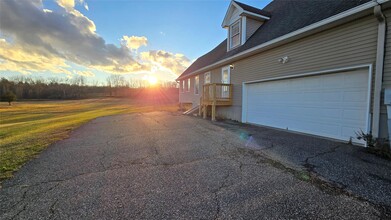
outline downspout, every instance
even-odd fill
[[[381,96],[382,86],[383,74],[385,50],[386,28],[386,19],[381,9],[381,5],[376,1],[375,2],[379,4],[374,7],[374,14],[378,21],[378,29],[377,46],[376,63],[376,67],[374,87],[373,110],[372,133],[375,138],[379,137],[380,112],[381,105]]]

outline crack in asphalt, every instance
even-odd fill
[[[385,182],[391,184],[391,179],[383,177],[380,176],[375,174],[369,173],[366,174],[374,178]]]
[[[343,147],[343,145],[338,145],[326,151],[318,153],[313,156],[307,157],[304,161],[304,162],[303,166],[308,173],[309,177],[314,181],[320,183],[321,186],[326,184],[329,185],[327,188],[331,187],[335,190],[340,193],[345,192],[348,186],[344,184],[337,181],[335,181],[327,180],[321,177],[315,170],[316,166],[310,163],[310,159],[311,160],[318,157],[326,155],[326,154],[335,153],[338,148]]]
[[[26,210],[27,204],[24,204],[21,210],[17,212],[14,216],[11,217],[11,219],[16,219],[20,214]]]
[[[209,157],[201,158],[193,160],[176,163],[151,163],[143,162],[142,160],[149,158],[150,156],[145,157],[134,160],[125,165],[119,166],[114,165],[113,167],[107,167],[106,169],[95,171],[82,173],[72,176],[68,178],[58,179],[49,180],[36,183],[29,185],[15,185],[4,187],[3,188],[3,189],[7,189],[17,187],[35,187],[43,184],[54,183],[62,183],[79,177],[88,175],[101,173],[118,170],[124,169],[132,166],[139,165],[147,165],[147,167],[171,167],[175,166],[186,165],[203,161],[217,159],[225,159],[220,155],[215,155],[211,157]],[[28,191],[26,190],[25,194]]]
[[[20,204],[18,203],[21,203],[26,199],[27,193],[28,190],[26,190],[23,194],[21,198],[11,209],[12,210],[18,205]],[[15,214],[15,215],[11,217],[11,219],[15,219],[18,216],[24,211],[25,211],[27,204],[24,204],[21,210]]]
[[[161,122],[153,117],[148,116],[143,113],[141,113],[142,116],[151,120],[155,122],[160,125],[161,125],[166,128],[168,128],[168,126],[164,123]]]
[[[25,198],[28,191],[27,188],[23,193],[20,199],[16,202],[14,202],[16,203],[12,205],[10,209],[13,210],[15,207],[19,205],[19,203],[21,203]]]
[[[260,157],[264,159],[264,161],[258,160],[259,163],[266,163],[274,167],[279,169],[284,170],[292,174],[297,178],[303,181],[309,182],[316,187],[326,193],[332,195],[344,195],[359,201],[368,203],[381,213],[377,216],[381,219],[391,219],[391,207],[375,203],[361,196],[359,196],[347,190],[348,186],[338,182],[325,179],[320,176],[313,170],[315,166],[309,163],[309,160],[321,156],[334,152],[343,145],[338,145],[327,151],[319,153],[311,157],[306,158],[304,166],[309,176],[309,180],[303,179],[302,177],[303,173],[295,169],[290,168],[278,161],[270,158],[266,155],[261,152],[263,151],[257,151],[261,154],[256,154],[254,150],[249,149],[246,151],[255,157]]]
[[[106,151],[104,150],[99,161],[100,164],[103,169],[106,169],[106,165],[105,167],[104,162],[107,156],[106,153]],[[106,141],[106,143],[107,147],[111,146],[110,141]]]
[[[16,214],[11,217],[11,219],[16,219],[22,212],[26,211],[26,209],[28,205],[28,203],[25,203],[25,201],[27,198],[27,194],[28,190],[26,190],[23,194],[20,200],[13,206],[11,210],[21,203],[24,203],[22,209],[17,212]],[[49,188],[45,191],[38,194],[39,195],[34,195],[34,198],[38,198],[52,190],[56,188],[59,184],[55,184],[55,185]],[[29,187],[31,186],[26,186]],[[4,214],[6,214],[5,212]]]
[[[129,163],[131,165],[138,165],[161,166],[166,167],[189,164],[207,160],[222,159],[233,159],[237,164],[241,174],[243,171],[243,166],[259,166],[259,164],[268,164],[279,169],[287,171],[297,177],[298,171],[287,167],[276,161],[268,158],[264,155],[258,154],[253,150],[245,149],[238,149],[228,154],[220,154],[205,158],[202,158],[190,161],[186,161],[178,163],[164,163],[160,164],[146,163],[139,160],[143,160],[149,157],[141,158]],[[332,194],[343,194],[368,203],[368,201],[351,193],[324,180],[316,176],[311,176],[311,181],[309,181],[322,190]],[[27,187],[32,187],[50,183],[59,183],[48,189],[44,194],[52,190],[62,183],[85,175],[110,171],[126,168],[130,166],[120,166],[122,167],[111,168],[93,172],[82,173],[65,179],[49,180],[31,185],[27,185]],[[226,183],[230,176],[230,171],[224,176],[220,185],[213,193],[216,207],[214,219],[218,219],[221,213],[221,206],[219,198],[219,193],[226,188],[235,185]],[[242,155],[245,157],[250,156],[257,158],[255,163],[244,163],[236,157]],[[388,217],[387,208],[381,207],[370,202],[369,203],[382,212],[381,217]],[[21,210],[10,219],[16,219],[20,214],[26,210],[28,204],[24,204]],[[27,196],[27,191],[26,189],[19,202],[15,206],[21,203],[23,203]],[[309,157],[308,160],[312,158],[332,152],[333,150],[320,153],[313,157]],[[50,208],[52,215],[54,212],[54,208],[58,201],[54,201]],[[335,147],[334,151],[339,147]],[[15,185],[14,187],[19,185]]]
[[[247,148],[248,152],[254,156],[259,158],[257,163],[266,163],[272,166],[281,170],[284,170],[292,174],[299,179],[310,183],[319,189],[328,194],[335,195],[344,195],[352,198],[359,201],[368,203],[379,211],[381,219],[391,219],[391,207],[381,205],[374,203],[347,190],[348,186],[338,182],[325,179],[318,175],[315,171],[315,165],[311,164],[309,160],[335,152],[339,148],[343,145],[338,145],[328,150],[306,158],[303,165],[307,174],[302,172],[301,170],[289,168],[277,160],[271,158],[266,154],[261,151],[274,147],[274,143],[271,143],[271,146],[266,148],[258,149]],[[241,167],[251,164],[244,164],[238,161]],[[381,180],[387,182],[391,181],[390,179],[386,179],[382,178]],[[231,130],[229,126],[228,130],[236,131],[236,129],[232,129]],[[308,175],[308,179],[304,176]],[[256,151],[260,154],[255,154]],[[372,177],[376,178],[376,175]]]
[[[273,143],[268,147],[260,149],[238,148],[232,145],[228,146],[230,143],[226,137],[212,139],[212,135],[219,132],[216,128],[204,133],[205,127],[201,129],[195,129],[195,132],[199,133],[211,140],[213,146],[219,147],[220,153],[209,157],[206,157],[174,163],[159,163],[161,154],[159,152],[157,140],[154,136],[152,139],[151,150],[146,157],[139,158],[125,163],[107,167],[104,163],[106,159],[108,151],[103,151],[99,161],[101,169],[96,171],[88,172],[77,174],[68,178],[50,180],[37,183],[30,185],[26,187],[32,187],[50,183],[56,183],[55,185],[44,192],[34,196],[38,198],[44,194],[52,190],[64,182],[87,175],[102,173],[128,168],[132,166],[159,167],[169,167],[180,166],[210,160],[230,159],[238,164],[241,177],[245,166],[259,166],[262,164],[267,164],[278,169],[288,172],[300,180],[308,182],[329,194],[345,195],[361,201],[367,202],[379,209],[384,208],[370,202],[347,191],[345,186],[335,182],[330,182],[318,176],[314,170],[315,166],[309,160],[334,152],[342,146],[338,145],[327,151],[322,152],[310,157],[307,157],[304,161],[304,166],[310,178],[308,181],[301,178],[302,172],[288,167],[276,160],[272,159],[261,151],[267,149],[274,147]],[[222,213],[221,194],[223,190],[235,185],[235,181],[228,181],[232,175],[228,170],[215,190],[211,191],[215,204],[215,208],[214,219],[220,219]],[[27,197],[28,188],[21,197],[21,199],[11,208],[13,209],[24,202],[22,209],[11,218],[15,219],[28,208],[28,203],[24,203]],[[50,219],[56,214],[55,208],[60,200],[56,199],[49,207]],[[381,213],[381,217],[387,217],[389,216],[384,209]],[[243,163],[243,161],[247,162],[246,157],[253,157],[249,163]],[[3,189],[19,186],[21,185],[13,185]],[[142,214],[144,210],[142,208],[137,215]],[[108,149],[111,141],[107,141]],[[160,125],[159,120],[153,120]],[[168,127],[163,122],[163,126]],[[149,129],[151,132],[156,130]],[[149,117],[149,119],[154,119]]]
[[[55,214],[55,207],[57,204],[59,200],[60,199],[56,199],[49,208],[49,210],[50,214],[49,219],[53,219],[52,218]]]
[[[320,156],[321,156],[331,153],[335,153],[337,149],[343,146],[344,145],[338,145],[334,147],[333,147],[329,150],[322,152],[319,153],[313,156],[308,157],[304,160],[305,164],[309,164],[309,160],[316,158]]]
[[[216,206],[215,214],[213,219],[219,219],[219,218],[221,211],[221,206],[220,201],[218,197],[219,191],[220,193],[223,189],[233,185],[234,184],[228,185],[225,184],[225,183],[229,177],[230,176],[230,172],[226,172],[228,173],[224,176],[222,181],[220,185],[213,193]]]

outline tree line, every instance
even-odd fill
[[[122,76],[118,75],[112,75],[106,78],[106,82],[100,82],[96,81],[88,82],[84,76],[75,77],[71,79],[67,78],[50,78],[50,79],[26,77],[26,76],[13,77],[8,79],[3,76],[0,80],[0,97],[4,97],[7,93],[8,96],[10,93],[15,94],[17,99],[77,99],[109,96],[118,97],[135,97],[140,91],[150,87],[149,83],[144,80],[126,79]],[[177,90],[177,82],[163,82],[157,85],[160,89],[169,90]]]

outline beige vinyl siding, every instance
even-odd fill
[[[202,94],[202,90],[204,83],[204,76],[205,75],[201,74],[199,76],[199,83],[200,87],[199,94],[195,94],[194,92],[195,80],[195,76],[191,76],[190,79],[191,84],[190,85],[190,89],[187,93],[186,87],[185,87],[184,91],[179,93],[179,102],[182,103],[192,103],[193,106],[199,105],[200,98]],[[186,85],[188,78],[185,79],[185,86],[187,86]],[[182,81],[181,79],[180,84]]]
[[[217,68],[219,69],[215,69],[211,71],[211,83],[221,83],[221,68]]]
[[[231,81],[234,85],[233,94],[233,106],[229,107],[219,107],[217,111],[217,115],[225,117],[229,115],[231,119],[241,121],[242,89],[242,82],[260,80],[270,78],[286,76],[317,71],[367,64],[375,64],[376,54],[377,32],[377,21],[372,15],[364,18],[318,33],[258,54],[233,63],[235,67],[231,72]],[[278,63],[278,59],[284,56],[289,56],[289,62],[285,64]]]
[[[384,72],[383,83],[384,87],[391,87],[391,10],[388,10],[384,12],[384,13],[387,18],[387,31],[386,42],[385,53]]]
[[[384,66],[383,79],[383,89],[386,88],[391,88],[391,10],[387,10],[383,13],[386,17],[387,21],[387,30],[386,37],[385,54]],[[388,136],[387,113],[386,106],[382,103],[384,103],[384,94],[382,91],[381,104],[380,126],[380,136],[382,137],[386,137]]]
[[[191,84],[190,82],[190,87],[189,92],[187,88],[188,78],[181,80],[180,84],[181,83],[183,82],[181,81],[185,81],[185,86],[182,93],[181,91],[179,94],[179,102],[182,103],[192,103],[194,98],[194,76],[190,78]]]
[[[193,106],[199,105],[200,101],[200,97],[201,97],[203,92],[204,78],[204,74],[200,74],[198,75],[199,77],[199,94],[197,95],[193,93]],[[193,79],[195,78],[194,76]]]
[[[326,69],[373,63],[376,57],[377,24],[375,18],[370,18],[363,21],[350,23],[341,27],[314,35],[262,53],[237,62],[235,64],[235,72],[239,71],[237,81],[248,81],[264,79],[289,75]],[[285,64],[278,63],[278,59],[284,56],[289,56],[289,62]]]
[[[385,55],[384,65],[383,82],[383,88],[391,88],[391,10],[386,10],[388,11],[383,12],[387,19],[387,32],[386,36]],[[383,105],[382,109],[382,113],[386,113],[386,109],[384,105]],[[383,98],[382,100],[382,105],[383,103]]]
[[[248,17],[246,17],[246,40],[249,39],[262,24],[262,22],[257,21]]]
[[[374,16],[370,15],[353,21],[286,44],[260,53],[232,63],[234,66],[230,73],[231,83],[234,84],[233,89],[233,106],[227,107],[217,107],[217,116],[239,121],[241,121],[242,99],[242,83],[245,82],[312,72],[326,70],[362,65],[372,64],[373,73],[375,73],[377,34],[378,23]],[[391,86],[391,43],[387,44],[386,59],[384,81],[385,86]],[[210,70],[212,83],[221,83],[221,67]],[[289,62],[282,64],[278,62],[278,59],[285,56],[289,56]],[[388,31],[391,31],[391,21],[388,21],[389,26]],[[391,17],[391,13],[387,10],[388,17]],[[390,33],[386,41],[390,42]],[[204,80],[200,77],[200,82]]]

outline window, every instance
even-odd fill
[[[222,82],[224,84],[230,84],[230,66],[227,66],[222,68],[222,76],[221,74]],[[221,91],[221,94],[222,98],[229,98],[229,86],[225,85],[223,85]]]
[[[187,83],[187,87],[186,91],[189,92],[190,90],[190,81],[191,83],[190,78],[188,78]]]
[[[184,92],[185,85],[185,81],[183,79],[181,82],[180,88],[181,92]]]
[[[211,74],[212,73],[208,72],[204,74],[204,84],[209,84],[211,81]]]
[[[241,43],[240,40],[241,36],[240,31],[240,20],[238,20],[238,21],[231,25],[230,28],[229,32],[230,48],[231,49],[237,46]]]
[[[197,76],[199,75],[195,76],[194,88],[194,92],[197,96],[199,93],[199,76]]]

